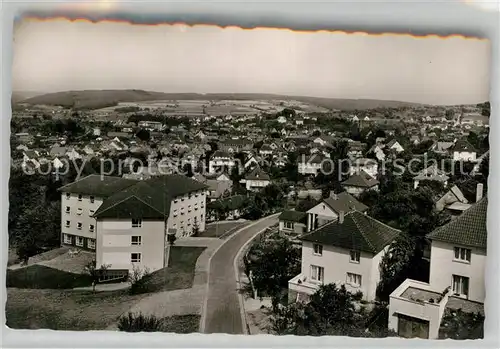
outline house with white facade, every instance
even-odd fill
[[[324,163],[328,158],[318,152],[308,157],[305,155],[301,155],[298,162],[298,173],[304,175],[312,175],[316,176],[321,169]]]
[[[95,251],[97,266],[109,265],[110,274],[124,275],[135,267],[142,269],[148,268],[151,272],[165,267],[165,250],[167,233],[179,236],[189,236],[196,225],[201,233],[205,228],[206,185],[181,175],[169,175],[156,177],[148,180],[139,181],[121,178],[96,175],[91,175],[60,188],[61,196],[61,244]]]
[[[218,150],[213,153],[209,161],[209,173],[213,174],[222,172],[227,171],[231,171],[236,164],[235,160],[231,154],[227,152]]]
[[[258,191],[272,183],[270,177],[267,173],[265,173],[261,168],[257,167],[244,177],[240,182],[245,184],[247,191]]]
[[[307,211],[307,231],[309,232],[337,219],[342,212],[347,213],[356,210],[363,213],[367,211],[368,207],[346,192],[338,194],[331,192],[328,198],[323,199],[321,202]]]
[[[419,186],[420,181],[427,180],[437,181],[442,183],[445,188],[448,182],[449,177],[444,170],[439,169],[437,164],[432,164],[418,173],[413,179],[414,183],[414,190]]]
[[[390,243],[400,234],[399,230],[390,227],[358,211],[353,211],[348,213],[341,212],[337,219],[300,237],[302,244],[301,273],[289,281],[289,300],[307,300],[309,296],[316,292],[320,285],[334,283],[338,285],[345,285],[347,290],[353,293],[362,292],[364,300],[369,301],[375,300],[377,286],[380,279],[379,264]]]
[[[395,151],[396,153],[400,153],[404,151],[404,149],[400,143],[396,140],[394,139],[387,143],[385,149]]]
[[[350,194],[356,197],[358,197],[364,192],[368,190],[378,190],[379,181],[365,172],[366,171],[362,170],[352,175],[346,180],[341,183],[342,187]]]
[[[448,311],[460,309],[465,312],[484,313],[485,285],[485,272],[487,244],[487,198],[485,197],[461,215],[443,226],[438,228],[426,237],[431,240],[430,269],[429,283],[407,279],[395,290],[390,295],[388,328],[397,332],[399,336],[408,338],[415,337],[434,339],[439,338],[439,332],[443,315]]]
[[[456,161],[463,161],[472,162],[476,161],[477,151],[467,140],[463,139],[459,139],[451,149],[453,153],[453,160]]]
[[[287,210],[282,212],[278,218],[279,222],[279,232],[289,235],[295,235],[299,236],[306,232],[307,217],[307,213],[298,211]]]

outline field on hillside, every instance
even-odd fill
[[[80,109],[99,109],[116,106],[120,103],[125,102],[166,101],[201,101],[205,100],[214,101],[238,101],[242,102],[255,101],[265,101],[273,105],[280,105],[280,101],[286,101],[286,103],[294,102],[317,108],[352,110],[356,109],[361,110],[382,107],[416,106],[420,104],[405,102],[362,99],[349,99],[327,98],[300,96],[287,96],[283,95],[242,93],[230,94],[232,93],[222,94],[214,93],[208,94],[186,93],[168,93],[139,90],[86,90],[82,91],[69,91],[45,94],[23,100],[22,102],[32,105],[59,105],[67,108]],[[262,105],[260,103],[258,110]]]

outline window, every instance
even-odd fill
[[[466,262],[470,263],[471,259],[471,249],[468,249],[459,247],[455,247],[454,250],[455,260]]]
[[[347,273],[347,283],[352,286],[355,287],[360,287],[361,285],[361,275],[356,274],[352,273]]]
[[[361,252],[352,250],[351,252],[350,250],[350,262],[356,263],[360,263],[360,253]]]
[[[83,209],[82,208],[78,208],[77,211],[77,215],[81,215],[83,211]]]
[[[63,234],[63,242],[66,244],[72,244],[72,240],[71,235],[67,234]]]
[[[69,200],[71,196],[71,194],[70,193],[66,193],[66,199]]]
[[[140,263],[141,261],[141,253],[131,253],[131,262],[134,263]]]
[[[132,236],[131,239],[131,245],[141,245],[142,243],[142,237],[140,236]]]
[[[95,200],[94,196],[90,196],[90,203],[94,203],[94,199]]]
[[[93,216],[93,215],[95,212],[95,210],[89,210],[89,216]]]
[[[189,205],[188,208],[188,212],[191,212],[191,205]]]
[[[82,228],[82,224],[83,223],[79,222],[77,224],[77,229],[81,230]]]
[[[178,201],[178,199],[176,199],[175,198],[174,203],[177,203]]]
[[[452,286],[453,293],[460,296],[464,296],[466,297],[468,296],[469,286],[469,278],[467,277],[457,275],[453,275]]]
[[[90,249],[93,249],[94,251],[95,247],[95,240],[93,239],[88,239],[87,247]]]
[[[69,214],[70,212],[70,207],[68,206],[66,206],[66,208],[65,212]]]
[[[322,254],[323,246],[318,244],[313,244],[313,251],[314,249],[313,254],[316,255],[317,255],[321,256]]]
[[[132,219],[132,228],[135,228],[142,227],[142,220],[140,219]]]
[[[174,218],[175,217],[178,215],[177,210],[178,209],[174,209],[173,214]]]
[[[82,194],[79,194],[78,197],[78,201],[82,201],[82,196],[83,198]]]
[[[78,246],[82,247],[84,243],[84,238],[79,236],[77,236],[76,239],[76,246]]]
[[[68,219],[65,223],[65,225],[67,228],[70,227],[70,222]]]
[[[311,267],[311,279],[314,281],[319,282],[323,282],[324,280],[324,269],[325,268],[313,265]]]
[[[89,225],[89,230],[90,232],[94,232],[94,225],[92,224]]]
[[[187,223],[188,227],[189,226],[191,225],[191,220],[192,219],[188,218]]]
[[[285,221],[284,224],[285,229],[293,229],[294,225],[293,222],[291,222]]]

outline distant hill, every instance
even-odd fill
[[[11,102],[13,104],[15,104],[27,99],[30,98],[40,95],[41,95],[45,94],[43,92],[25,91],[12,91]]]
[[[97,109],[116,105],[121,102],[136,102],[158,100],[273,100],[291,99],[331,109],[352,110],[359,109],[357,110],[370,109],[380,107],[392,107],[417,106],[422,104],[405,102],[364,99],[344,99],[281,95],[271,94],[247,93],[212,93],[208,94],[188,93],[168,93],[139,90],[84,90],[80,91],[69,91],[45,94],[36,96],[19,101],[20,102],[35,105],[54,105],[76,109]]]

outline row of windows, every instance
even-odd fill
[[[95,197],[93,196],[89,196],[90,203],[94,203],[95,199]],[[82,194],[78,194],[78,201],[82,201],[83,197],[83,195]],[[66,198],[68,201],[71,197],[71,193],[66,193]]]
[[[74,239],[74,244],[79,247],[84,247],[85,242],[85,238],[80,236],[74,236],[75,240]],[[72,235],[67,234],[63,234],[63,243],[66,244],[73,244],[73,242]],[[86,247],[90,249],[94,249],[96,248],[96,244],[95,239],[87,239],[87,245]]]
[[[317,266],[313,265],[311,265],[311,280],[317,282],[323,283],[324,281],[324,267]],[[362,283],[362,276],[358,274],[348,272],[347,274],[346,272],[346,284],[347,284],[353,287],[361,287]]]
[[[95,230],[95,226],[94,224],[90,224],[89,227],[89,232],[94,232]],[[83,226],[83,223],[81,222],[77,222],[77,228],[78,230],[82,230]],[[68,228],[71,226],[71,223],[68,219],[65,223],[65,227]]]
[[[82,215],[83,213],[83,209],[81,208],[77,208],[77,215]],[[68,214],[72,213],[71,212],[71,210],[70,206],[66,206],[65,212]],[[95,212],[95,210],[89,210],[89,214],[88,214],[90,218]]]
[[[193,224],[197,224],[198,222],[198,221],[197,217],[194,217],[193,220]],[[191,218],[188,218],[187,221],[187,226],[191,226]],[[184,227],[184,221],[180,221],[180,224],[179,224],[182,230]],[[176,229],[177,228],[177,224],[175,222],[172,226],[172,228]],[[203,221],[203,215],[200,216],[201,221]]]
[[[200,197],[198,196],[202,194],[196,193],[194,194],[188,194],[188,199],[191,199],[193,196],[197,198],[198,197]],[[185,201],[185,197],[181,197],[180,200],[181,202]],[[174,202],[175,203],[179,202],[179,199],[175,199]]]
[[[360,251],[351,250],[350,253],[350,262],[355,263],[360,263]],[[317,244],[313,244],[313,254],[317,256],[322,256],[323,252],[323,245]]]
[[[173,214],[175,218],[178,214],[178,211],[180,211],[180,214],[183,215],[184,215],[184,211],[185,209],[186,208],[182,207],[179,209],[174,209]],[[192,205],[188,205],[188,212],[192,212]],[[199,210],[198,209],[198,203],[195,203],[194,208],[195,211]],[[200,203],[200,207],[203,208],[204,208],[204,203]]]

